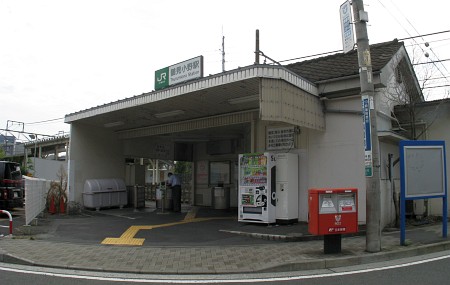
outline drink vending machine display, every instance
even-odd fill
[[[273,223],[276,221],[276,158],[275,154],[267,153],[253,153],[249,154],[239,154],[239,180],[238,203],[239,211],[238,222],[244,222]]]

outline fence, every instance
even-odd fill
[[[39,214],[45,210],[46,204],[46,199],[49,188],[50,190],[50,185],[51,181],[43,179],[39,179],[35,178],[25,177],[25,215],[26,225],[32,222]]]

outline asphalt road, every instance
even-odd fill
[[[190,246],[200,245],[205,246],[270,244],[275,241],[251,238],[229,232],[252,232],[272,234],[307,233],[307,224],[301,223],[293,225],[271,225],[251,223],[238,223],[237,218],[237,212],[233,210],[212,210],[208,208],[200,208],[190,220],[187,208],[183,213],[163,212],[152,207],[136,210],[128,208],[120,209],[107,209],[99,211],[84,211],[77,215],[47,215],[43,218],[38,218],[36,226],[28,227],[19,227],[25,223],[20,211],[14,213],[15,235],[23,235],[27,230],[34,231],[30,234],[36,239],[59,242],[68,242],[78,244],[99,244],[107,238],[118,238],[126,232],[130,227],[151,226],[151,230],[139,230],[134,237],[145,239],[143,246]],[[7,224],[7,220],[0,217],[0,225]]]

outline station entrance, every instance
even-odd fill
[[[237,207],[237,167],[239,153],[250,152],[250,142],[249,135],[251,127],[250,123],[211,128],[188,132],[184,132],[124,140],[125,152],[125,180],[130,194],[137,186],[140,198],[145,197],[146,203],[155,203],[158,209],[172,210],[172,195],[170,187],[166,187],[169,172],[176,174],[181,179],[181,203],[192,206],[198,206],[211,207],[211,209],[231,209]],[[132,204],[135,199],[131,194],[129,198]],[[138,207],[144,207],[145,203],[140,202]]]

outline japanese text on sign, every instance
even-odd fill
[[[171,66],[155,71],[155,90],[159,90],[175,84],[203,77],[203,56],[199,56]]]
[[[372,146],[371,125],[370,118],[371,100],[369,96],[362,96],[362,108],[363,114],[364,136],[365,158],[365,177],[372,177],[373,173],[373,168],[372,163],[373,165],[372,152]]]
[[[267,148],[268,150],[272,150],[289,149],[294,147],[294,136],[295,132],[294,127],[289,127],[287,128],[272,128],[267,130]]]
[[[341,5],[340,9],[341,27],[343,46],[344,53],[346,53],[354,49],[354,40],[353,29],[351,12],[351,6],[350,1],[346,1]]]
[[[346,228],[344,227],[339,227],[337,228],[329,228],[328,231],[329,233],[333,233],[344,232],[346,231]]]

